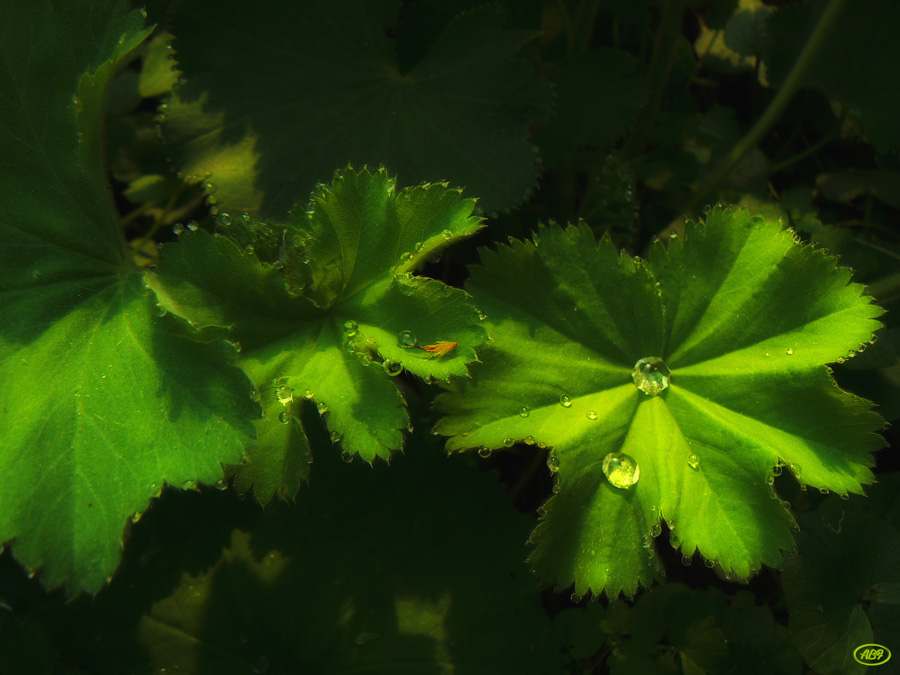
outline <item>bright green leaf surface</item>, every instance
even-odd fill
[[[396,675],[504,673],[550,675],[562,672],[562,655],[544,616],[533,578],[522,561],[529,519],[514,511],[489,475],[478,475],[457,458],[448,459],[435,448],[418,447],[388,467],[344,466],[337,457],[324,455],[315,463],[313,480],[291,508],[280,507],[242,516],[222,545],[206,544],[211,536],[217,540],[226,506],[218,499],[216,512],[204,515],[201,500],[178,494],[148,515],[147,524],[162,531],[167,543],[173,528],[180,534],[163,553],[141,532],[134,535],[151,545],[132,554],[142,562],[128,565],[122,579],[96,602],[72,607],[58,626],[64,654],[98,674],[133,672],[139,665],[155,672],[224,675],[258,672],[338,673],[343,672]],[[128,610],[121,618],[114,613],[120,605]],[[460,500],[459,485],[466,485],[465,499]]]
[[[68,591],[98,591],[118,566],[125,522],[145,509],[165,483],[215,482],[223,477],[222,463],[240,461],[243,443],[250,441],[255,405],[246,395],[250,383],[236,367],[219,330],[191,331],[181,320],[161,315],[137,268],[128,263],[106,187],[101,154],[101,110],[104,91],[114,71],[148,34],[139,11],[127,15],[118,3],[73,2],[69,3],[3,3],[0,12],[0,176],[4,197],[0,203],[0,386],[0,542],[10,542],[17,559],[51,588],[65,584]]]
[[[549,114],[550,85],[535,76],[530,65],[512,58],[533,33],[503,29],[504,15],[493,5],[472,10],[450,23],[425,56],[406,73],[397,68],[394,40],[385,34],[396,23],[400,0],[327,0],[250,4],[233,0],[197,2],[179,5],[173,19],[177,57],[186,81],[164,108],[166,136],[177,154],[177,163],[187,178],[208,183],[214,199],[221,208],[259,213],[280,218],[323,177],[347,163],[389,166],[405,185],[446,180],[466,188],[487,212],[516,206],[533,189],[537,176],[534,150],[526,141],[528,128]]]
[[[437,399],[437,407],[449,414],[436,427],[449,438],[448,449],[502,448],[520,440],[552,447],[549,464],[560,482],[532,539],[538,545],[530,560],[543,577],[564,587],[574,583],[576,593],[632,594],[660,573],[653,542],[664,520],[672,532],[671,543],[689,557],[697,551],[737,577],[746,578],[763,564],[780,565],[780,550],[791,548],[793,520],[767,482],[786,464],[803,484],[857,493],[872,480],[870,452],[880,447],[880,420],[867,403],[837,388],[824,364],[846,357],[872,337],[880,311],[850,278],[850,272],[816,249],[797,245],[779,223],[716,208],[703,224],[689,226],[686,237],[653,246],[648,263],[618,255],[606,237],[597,245],[586,228],[544,228],[530,241],[483,253],[483,266],[474,269],[469,290],[485,313],[493,342],[479,353],[484,363],[474,373],[476,379]],[[660,356],[671,371],[671,384],[654,397],[637,388],[631,374],[637,360]],[[637,462],[639,473],[606,475],[602,461],[611,452],[624,453]]]
[[[256,495],[264,502],[276,493],[291,497],[305,472],[309,454],[296,421],[301,403],[314,402],[325,420],[333,441],[340,444],[347,459],[358,453],[367,463],[401,449],[409,418],[392,376],[404,369],[421,377],[447,379],[468,374],[467,365],[476,360],[474,348],[488,337],[466,293],[434,280],[414,276],[411,272],[446,244],[475,231],[482,225],[473,214],[474,200],[460,200],[459,191],[440,185],[420,186],[395,193],[395,184],[385,171],[348,170],[314,193],[309,211],[295,208],[286,228],[257,223],[253,226],[260,240],[284,241],[278,266],[261,261],[266,247],[243,249],[223,235],[184,232],[178,245],[165,246],[158,285],[168,307],[199,325],[230,326],[242,349],[239,362],[260,390],[267,416],[257,424],[259,443],[249,451],[248,475],[238,477],[238,486],[256,485]],[[421,348],[444,340],[458,345],[440,357]],[[239,240],[248,232],[236,230]]]

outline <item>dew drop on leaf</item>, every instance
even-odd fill
[[[223,226],[229,226],[232,222],[231,215],[226,212],[220,213],[219,220]]]
[[[661,523],[657,522],[651,528],[651,536],[654,538],[660,536],[662,529]]]
[[[660,357],[646,357],[637,361],[632,371],[632,378],[636,387],[649,396],[656,396],[669,386],[671,378],[671,372]]]
[[[215,484],[215,488],[221,491],[223,491],[227,489],[228,485],[227,481],[223,478],[224,479],[219,479]]]
[[[306,389],[303,395],[305,399],[310,400],[314,398],[314,392],[310,389]]]
[[[596,412],[592,410],[591,410],[586,415],[589,420],[596,420],[598,417]]]
[[[529,435],[524,438],[523,441],[526,445],[533,445],[535,444],[535,440],[533,436]]]
[[[681,559],[681,562],[683,566],[691,566],[693,558],[692,556],[683,555]]]
[[[638,482],[640,475],[640,468],[634,458],[624,453],[613,452],[607,454],[603,459],[601,467],[603,472],[611,484],[615,487],[623,489],[629,489]]]
[[[513,446],[515,442],[512,438],[506,437],[503,441],[503,445],[508,448]]]
[[[551,453],[547,459],[547,463],[549,470],[553,473],[559,472],[560,461],[557,455]]]
[[[358,323],[353,320],[347,320],[343,325],[344,334],[348,337],[353,337],[357,334],[358,330]]]
[[[528,408],[529,407],[523,406],[520,410],[519,412],[519,416],[523,418],[527,418],[529,416],[530,412]]]
[[[562,394],[560,397],[560,403],[563,407],[568,408],[572,405],[570,397],[568,395]]]
[[[794,351],[793,349],[789,347],[786,351],[786,354],[789,355],[793,355]]]
[[[780,476],[782,473],[782,466],[779,462],[779,464],[776,464],[773,468],[773,474],[776,476]]]
[[[480,447],[477,451],[478,455],[483,458],[489,458],[492,453],[491,449],[486,447]]]
[[[824,487],[820,487],[819,490],[820,494],[826,495],[830,493],[830,492],[829,488],[822,486]]]
[[[280,413],[278,419],[283,424],[288,424],[291,419],[291,415],[289,411],[285,410]]]
[[[328,412],[328,405],[321,401],[317,403],[317,411],[321,414]]]
[[[332,431],[330,435],[330,439],[332,443],[336,443],[339,442],[342,436],[340,432],[336,431]]]
[[[417,346],[417,338],[410,330],[401,330],[398,336],[398,346],[405,349],[410,349]]]
[[[382,365],[385,372],[390,376],[397,376],[402,372],[403,368],[401,363],[389,360],[385,360]]]
[[[448,240],[452,238],[452,232],[448,229],[444,229],[441,233],[441,235],[443,239]]]
[[[196,232],[199,228],[199,224],[194,220],[192,220],[187,223],[187,229],[192,232]]]
[[[254,402],[259,402],[260,400],[260,395],[258,390],[256,389],[251,389],[249,393],[250,400]]]
[[[349,463],[353,461],[353,454],[346,450],[341,453],[341,458],[345,463]]]
[[[713,560],[708,559],[704,558],[704,564],[706,567],[711,569],[715,567],[715,561]]]
[[[699,456],[696,454],[691,454],[688,459],[687,462],[690,467],[695,470],[699,470],[700,460]]]
[[[583,601],[583,596],[573,592],[570,596],[571,603],[572,602],[576,604],[577,604]]]
[[[796,478],[800,479],[802,475],[802,469],[801,465],[797,464],[790,464],[790,468]]]

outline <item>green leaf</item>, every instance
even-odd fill
[[[436,448],[418,447],[388,467],[344,466],[335,456],[324,456],[314,465],[315,477],[290,509],[277,507],[226,521],[232,530],[221,547],[208,547],[209,527],[222,528],[223,505],[205,517],[202,500],[189,494],[168,496],[141,525],[157,528],[130,555],[128,573],[93,604],[79,603],[57,619],[54,633],[68,656],[98,673],[122,673],[143,669],[190,674],[267,672],[407,674],[562,673],[562,657],[523,559],[529,519],[511,508],[491,476],[476,473],[457,458],[446,459]],[[173,528],[181,530],[172,548],[157,548]],[[465,499],[460,500],[459,485],[466,485]],[[129,610],[120,617],[117,607]]]
[[[395,43],[385,35],[397,20],[400,0],[329,0],[271,5],[205,1],[178,6],[172,20],[176,52],[186,81],[164,107],[165,132],[186,178],[207,183],[212,202],[228,210],[253,212],[280,218],[299,198],[311,192],[317,180],[350,161],[353,165],[389,166],[405,185],[444,180],[465,186],[487,212],[515,207],[530,193],[537,179],[535,151],[525,140],[530,126],[548,116],[550,89],[525,62],[512,58],[534,32],[503,29],[504,13],[495,6],[485,6],[463,14],[449,24],[422,59],[406,73],[398,70]]]
[[[12,550],[31,575],[39,569],[44,586],[98,592],[118,566],[125,524],[145,510],[165,484],[214,483],[223,477],[222,463],[240,461],[243,443],[250,442],[255,405],[247,395],[251,384],[236,367],[221,330],[191,331],[182,320],[161,314],[137,267],[127,260],[106,185],[101,154],[102,96],[115,70],[148,35],[141,12],[125,13],[120,3],[75,2],[57,3],[4,3],[0,9],[0,91],[16,94],[0,97],[0,180],[5,196],[0,205],[0,399],[0,542],[14,541]]]
[[[481,228],[480,220],[472,215],[474,203],[442,185],[424,185],[395,193],[395,182],[384,171],[348,170],[315,192],[308,210],[295,208],[286,227],[223,215],[224,228],[243,244],[255,238],[261,245],[239,248],[233,239],[200,231],[183,233],[179,244],[164,246],[158,289],[168,308],[202,326],[230,326],[242,349],[239,362],[259,389],[268,418],[257,422],[259,443],[249,451],[249,476],[238,477],[239,488],[254,484],[257,497],[264,502],[276,493],[291,498],[304,477],[310,454],[297,421],[301,407],[314,401],[336,443],[340,442],[346,460],[358,453],[367,463],[401,449],[409,419],[403,399],[390,377],[404,369],[423,378],[448,380],[452,376],[467,376],[467,365],[477,360],[474,349],[488,337],[466,292],[411,273],[429,257],[450,243]],[[443,341],[457,343],[448,353],[437,357],[421,348]],[[271,241],[284,242],[274,264],[260,260],[276,250]]]
[[[868,673],[868,667],[853,660],[853,650],[860,645],[876,643],[893,647],[897,636],[898,617],[895,590],[900,582],[900,532],[896,529],[897,519],[879,518],[872,512],[896,500],[898,482],[893,474],[872,488],[871,505],[855,499],[848,503],[829,498],[815,511],[799,517],[803,529],[798,536],[799,554],[786,560],[783,578],[783,586],[790,616],[789,624],[794,642],[808,664],[823,675]]]
[[[811,247],[797,245],[779,223],[716,207],[703,223],[687,226],[686,237],[653,246],[648,262],[619,255],[606,237],[597,245],[586,227],[542,228],[530,242],[516,242],[482,254],[483,266],[474,268],[468,289],[487,316],[492,343],[481,350],[476,379],[437,399],[436,406],[449,415],[438,422],[437,431],[449,437],[448,450],[508,447],[519,440],[551,447],[548,463],[558,480],[544,517],[532,537],[537,546],[530,560],[541,576],[563,587],[575,583],[575,594],[633,595],[640,584],[648,585],[660,571],[653,542],[664,520],[671,531],[670,543],[688,557],[698,551],[732,575],[746,579],[763,564],[779,565],[780,551],[792,547],[792,518],[769,485],[786,464],[803,484],[861,494],[862,484],[872,482],[870,452],[881,447],[880,420],[868,403],[838,389],[824,364],[843,359],[871,338],[881,311],[834,261]],[[668,388],[655,389],[635,370],[638,360],[660,357],[671,371]]]
[[[895,28],[900,22],[900,5],[892,0],[859,0],[848,5],[804,78],[805,85],[817,89],[845,106],[852,117],[860,119],[870,142],[884,152],[900,147],[900,70],[896,66],[900,58],[900,44],[895,37]],[[772,81],[779,82],[784,79],[817,22],[826,4],[823,0],[783,6],[769,18],[767,25],[772,47],[766,61]]]

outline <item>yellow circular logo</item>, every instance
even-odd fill
[[[854,660],[863,665],[870,666],[876,666],[885,664],[891,659],[891,652],[887,647],[877,644],[871,643],[862,645],[856,648],[853,653]]]

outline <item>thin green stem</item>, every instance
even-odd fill
[[[878,280],[868,285],[867,290],[871,296],[883,302],[900,294],[900,272],[899,272]]]
[[[567,54],[572,55],[574,48],[574,35],[570,16],[564,0],[556,0],[555,5],[563,22],[566,34],[567,46]]]
[[[771,168],[771,172],[775,173],[784,169],[812,154],[817,152],[829,143],[839,131],[843,123],[843,117],[833,129],[832,129],[822,138],[814,144],[806,148],[802,151],[776,164]]]
[[[763,114],[746,134],[707,176],[694,191],[687,205],[682,211],[693,211],[709,193],[713,191],[733,168],[750,150],[754,148],[771,129],[787,107],[789,102],[801,85],[804,77],[824,44],[826,38],[837,21],[848,0],[830,0],[821,18],[797,59],[784,83]]]
[[[590,41],[593,34],[594,25],[599,8],[600,0],[582,0],[579,6],[573,31],[573,52],[569,53],[583,53],[587,51],[590,45]]]

